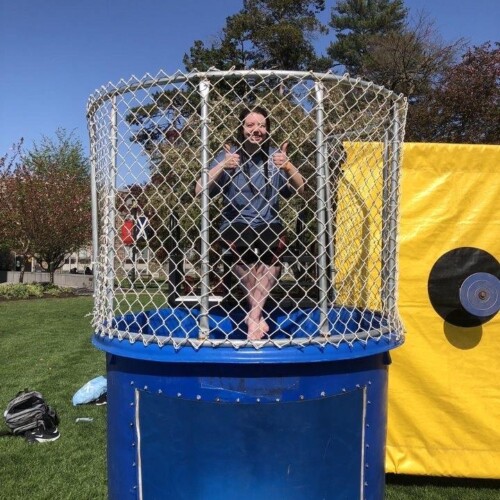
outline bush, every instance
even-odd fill
[[[72,293],[74,289],[67,287],[61,287],[56,285],[50,284],[49,285],[49,286],[44,287],[44,294],[46,295],[55,296],[59,296],[62,294],[68,293]]]
[[[31,283],[27,284],[21,283],[2,283],[0,286],[0,298],[7,299],[24,299],[48,296],[59,296],[59,295],[72,292],[72,288],[61,287],[48,283]]]
[[[28,298],[29,294],[28,285],[22,284],[15,284],[5,283],[0,285],[0,297],[8,299],[19,299]]]
[[[29,298],[30,297],[42,297],[44,292],[43,286],[39,284],[35,283],[30,283],[32,284],[26,284],[26,292]],[[19,285],[17,286],[21,285],[23,284],[17,284]]]

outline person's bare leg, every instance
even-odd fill
[[[249,310],[246,321],[248,330],[247,337],[252,340],[258,340],[264,337],[269,330],[269,326],[263,318],[262,313],[265,303],[270,292],[277,280],[280,270],[280,265],[268,265],[259,263],[251,267],[240,265],[235,265],[235,271],[247,293],[247,298],[249,305]]]
[[[248,316],[248,337],[252,339],[260,339],[268,333],[269,327],[262,314],[267,299],[271,290],[274,286],[279,272],[279,266],[270,266],[265,264],[259,263],[253,269],[255,280],[255,286],[249,295],[250,310]]]
[[[234,265],[233,270],[236,275],[239,279],[239,283],[243,288],[245,292],[247,302],[249,303],[249,309],[252,310],[252,305],[250,299],[249,300],[251,291],[255,288],[256,284],[256,280],[254,275],[252,272],[253,267],[251,267],[246,264],[239,263]],[[248,324],[248,315],[245,319],[245,324],[249,325]]]

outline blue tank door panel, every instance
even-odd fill
[[[140,497],[144,500],[160,499],[191,500],[260,500],[264,498],[285,498],[289,500],[309,500],[335,498],[358,499],[363,497],[363,457],[364,441],[365,389],[361,388],[343,394],[312,400],[272,403],[229,403],[186,400],[138,390],[136,413]]]

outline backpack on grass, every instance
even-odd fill
[[[5,422],[7,426],[14,435],[23,435],[32,430],[42,428],[46,430],[54,429],[60,421],[55,410],[48,406],[40,392],[24,390],[19,392],[8,404],[4,414]]]

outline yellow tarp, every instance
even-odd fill
[[[404,148],[402,178],[399,307],[406,330],[406,343],[392,353],[389,383],[388,430],[386,471],[404,474],[440,475],[459,477],[500,478],[500,313],[481,327],[463,328],[446,323],[434,310],[429,300],[427,287],[430,270],[444,253],[459,247],[477,247],[500,259],[500,147],[438,144],[406,144]]]
[[[343,174],[340,178],[338,188],[338,205],[336,217],[337,229],[336,233],[335,266],[336,277],[335,282],[338,302],[379,311],[382,307],[380,300],[380,259],[382,244],[382,232],[383,144],[374,142],[344,142],[347,161],[343,168]]]

